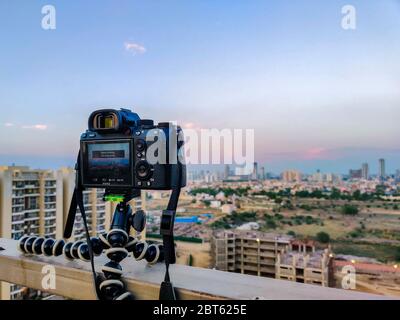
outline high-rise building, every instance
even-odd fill
[[[350,169],[349,171],[349,175],[350,179],[361,179],[362,177],[362,169]]]
[[[395,176],[396,180],[400,180],[400,169],[397,169],[396,172]]]
[[[385,164],[385,159],[379,159],[379,170],[378,174],[381,179],[382,177],[382,179],[386,177]]]
[[[362,166],[362,179],[367,180],[369,179],[369,167],[368,163],[363,163]]]
[[[62,185],[62,178],[59,172],[47,170],[32,170],[27,167],[5,166],[0,168],[0,237],[13,239],[17,240],[24,235],[39,235],[51,238],[62,237],[63,228],[63,224],[58,222],[63,220]],[[26,288],[5,283],[0,283],[0,293],[1,299],[18,299]]]
[[[265,168],[263,167],[261,167],[260,174],[260,178],[261,180],[265,180],[266,178],[265,172]]]
[[[51,238],[62,238],[71,200],[75,185],[75,171],[71,168],[63,168],[57,171],[45,170],[33,170],[28,167],[5,166],[0,168],[0,237],[19,240],[23,235],[36,235]],[[108,230],[116,204],[103,201],[104,190],[94,188],[83,191],[83,198],[88,225],[91,236],[95,236]],[[0,299],[18,299],[26,289],[15,285],[0,283]],[[85,232],[82,218],[78,209],[74,226],[73,235],[69,241],[85,239]],[[130,204],[134,212],[145,207],[145,194],[143,191],[141,198],[132,200]]]
[[[258,178],[258,163],[256,162],[254,162],[253,167],[253,171],[251,177],[252,180],[257,180]]]
[[[284,182],[301,182],[302,179],[301,174],[299,171],[293,170],[287,170],[282,173],[282,178]]]
[[[317,172],[312,175],[312,179],[314,182],[318,182],[320,183],[324,181],[324,177],[325,178],[323,173],[318,169]]]
[[[228,164],[226,164],[224,170],[224,179],[228,179],[230,175],[230,168]]]

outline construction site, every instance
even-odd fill
[[[323,286],[325,287],[334,286],[332,263],[332,255],[329,247],[324,250],[316,250],[314,243],[311,241],[304,242],[296,240],[289,236],[284,236],[253,231],[239,231],[218,231],[214,232],[211,243],[211,253],[213,266],[218,270],[261,276]]]

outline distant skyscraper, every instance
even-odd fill
[[[384,178],[386,176],[385,167],[385,159],[379,159],[379,173],[378,173],[380,178]]]
[[[400,171],[398,168],[396,171],[395,178],[397,182],[400,181]]]
[[[369,176],[369,167],[368,163],[363,163],[362,166],[362,179],[368,180]]]
[[[313,173],[312,179],[313,181],[318,182],[323,182],[324,180],[324,174],[318,169],[316,173],[314,175]]]
[[[258,178],[258,163],[256,162],[254,162],[253,167],[253,172],[251,176],[252,180],[257,180]]]
[[[355,169],[357,170],[350,169],[349,171],[349,175],[350,179],[361,179],[362,177],[362,169]]]
[[[287,170],[289,171],[284,171],[282,174],[282,179],[286,182],[300,182],[301,180],[301,174],[299,171],[293,170]]]
[[[228,179],[228,178],[230,174],[230,168],[228,164],[225,165],[224,175],[224,179]]]
[[[263,167],[261,167],[260,178],[261,180],[265,180],[266,179],[265,172],[265,168]]]

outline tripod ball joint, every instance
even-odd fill
[[[118,247],[125,247],[129,239],[129,236],[126,231],[125,231],[121,229],[111,229],[107,234],[106,239],[111,248]]]
[[[150,244],[150,246],[147,242],[143,241],[138,241],[140,242],[136,243],[135,247],[132,253],[133,253],[134,258],[138,261],[144,259],[151,265],[164,260],[164,253],[163,246],[160,244]]]
[[[75,242],[70,242],[64,245],[63,250],[63,255],[69,260],[76,260],[80,259],[87,262],[90,261],[90,256],[89,247],[86,241],[80,240]],[[92,247],[93,254],[97,256],[103,252],[103,243],[99,238],[93,237],[90,239]]]

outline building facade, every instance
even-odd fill
[[[379,159],[379,174],[378,172],[379,178],[381,178],[382,179],[386,177],[385,159]]]
[[[211,243],[212,263],[213,267],[219,270],[273,278],[324,286],[332,286],[333,273],[332,270],[332,258],[330,248],[323,250],[316,250],[312,241],[298,241],[289,236],[284,236],[253,231],[228,231],[227,230],[214,232]]]
[[[0,237],[18,240],[24,235],[35,235],[50,238],[62,238],[65,224],[68,214],[71,200],[75,186],[75,170],[71,168],[62,168],[56,171],[48,170],[33,170],[28,167],[4,166],[0,168]],[[90,236],[95,236],[108,231],[116,204],[103,201],[104,190],[94,188],[83,191],[83,198]],[[20,299],[28,290],[22,287],[1,282],[0,289],[0,299]],[[78,208],[72,236],[69,241],[85,240],[85,231],[82,218]],[[130,203],[134,212],[145,207],[146,199],[143,192],[141,198],[133,200]]]
[[[362,179],[367,180],[369,179],[369,167],[368,163],[364,163],[362,166]]]
[[[211,241],[212,261],[214,267],[219,270],[254,275],[270,277],[275,277],[275,267],[277,254],[289,245],[291,237],[280,236],[256,232],[232,231],[219,231],[214,233]]]
[[[13,239],[17,240],[24,235],[39,235],[50,238],[62,238],[63,225],[57,222],[62,221],[63,210],[62,179],[60,172],[48,170],[32,170],[27,167],[6,166],[0,168],[0,237]],[[1,283],[1,298],[19,299],[26,289],[19,286]]]
[[[330,247],[324,250],[316,250],[314,243],[311,241],[292,241],[288,246],[277,255],[276,264],[276,273],[275,278],[278,279],[287,280],[302,283],[318,285],[326,287],[332,286],[333,275],[332,258]]]
[[[302,178],[302,176],[300,172],[296,170],[287,170],[282,173],[282,178],[284,182],[301,182]]]

